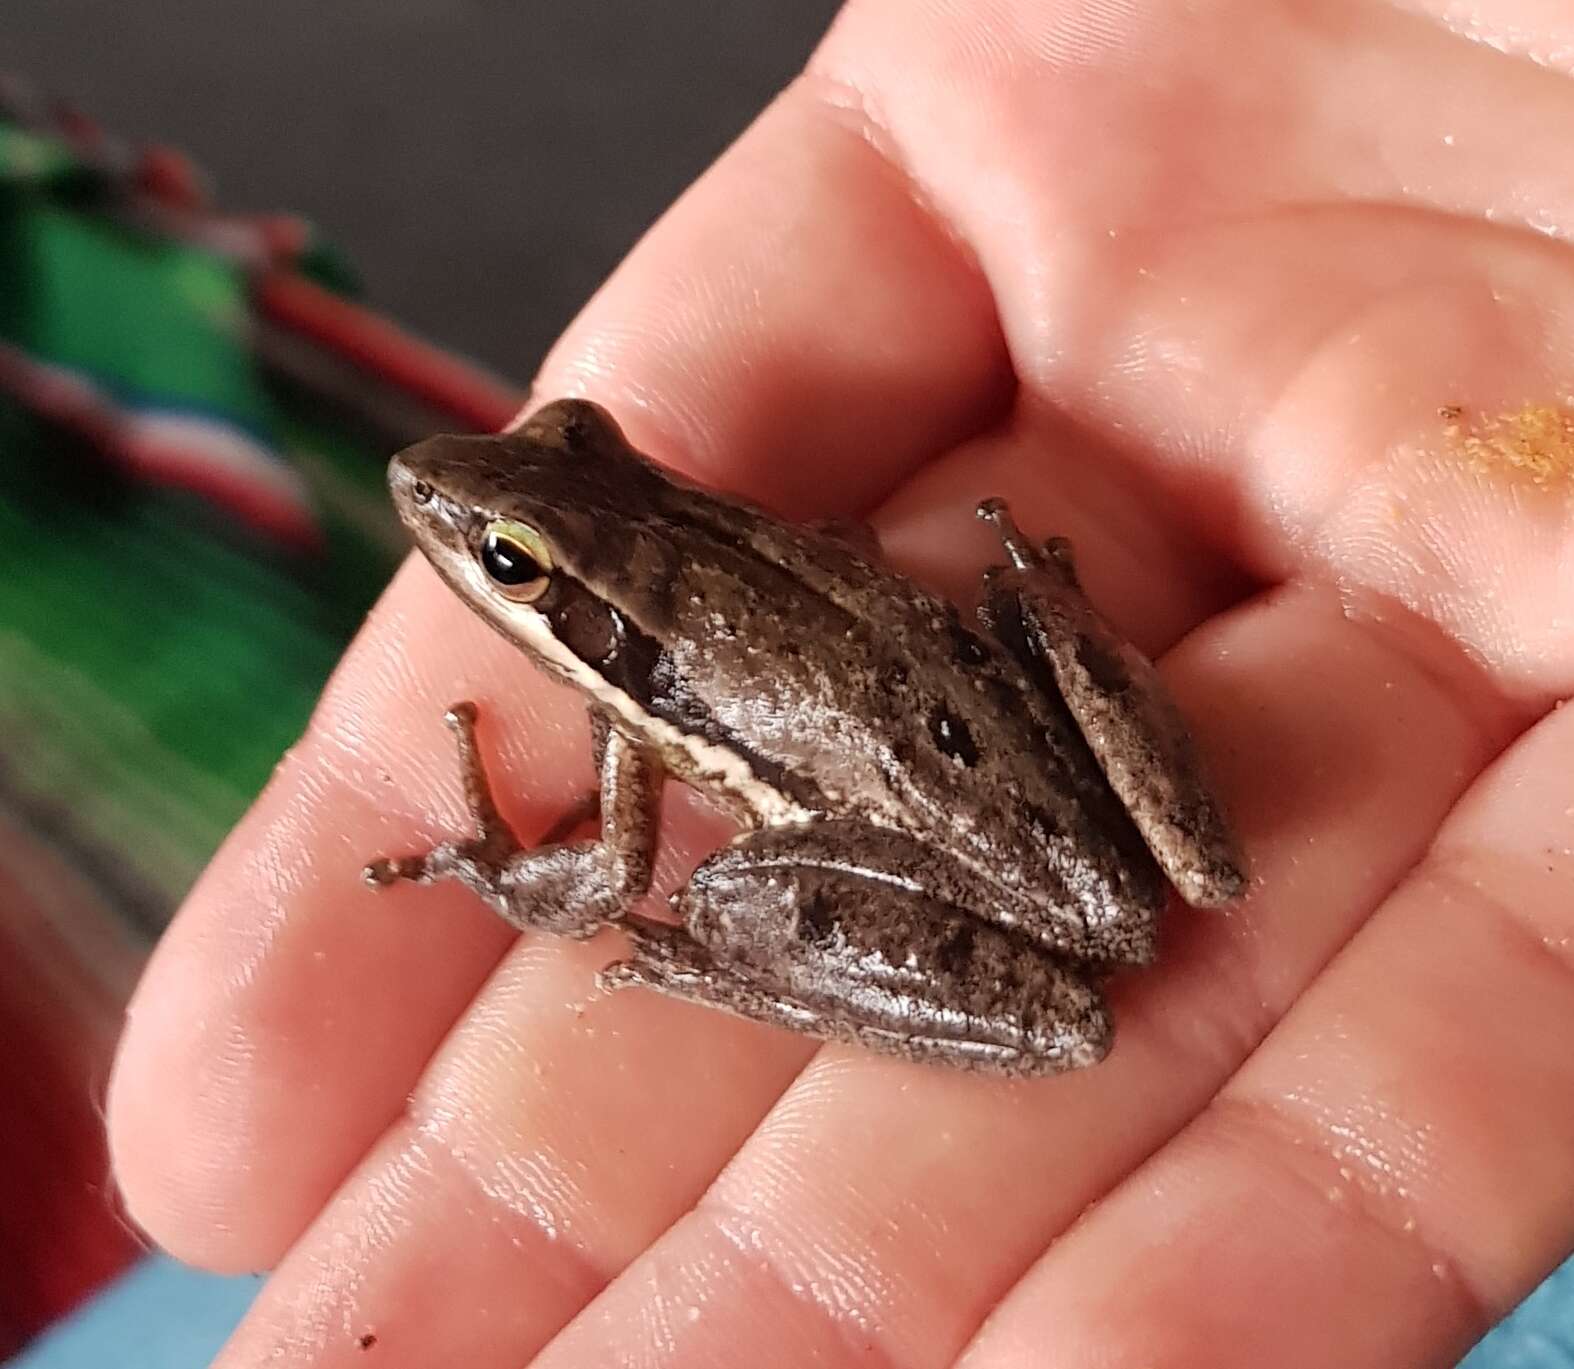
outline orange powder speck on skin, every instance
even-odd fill
[[[1538,486],[1545,486],[1574,477],[1574,413],[1560,405],[1527,404],[1518,409],[1468,422],[1463,407],[1451,405],[1439,409],[1444,435],[1451,448],[1479,471],[1496,474],[1511,470],[1527,477]]]

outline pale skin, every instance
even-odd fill
[[[993,549],[970,512],[981,495],[1003,494],[1026,529],[1071,537],[1089,593],[1162,664],[1235,817],[1256,882],[1239,910],[1169,915],[1159,965],[1117,986],[1115,1053],[1089,1073],[1015,1085],[828,1047],[637,991],[598,994],[592,976],[620,947],[514,934],[456,885],[373,893],[358,882],[365,859],[448,835],[463,813],[444,707],[476,698],[501,806],[523,836],[543,833],[591,780],[582,708],[452,600],[423,563],[408,564],[344,662],[315,721],[180,913],[136,998],[109,1098],[116,1173],[134,1217],[175,1254],[213,1268],[275,1271],[219,1365],[355,1365],[422,1366],[736,1365],[805,1365],[1446,1366],[1574,1243],[1574,711],[1554,707],[1574,690],[1574,485],[1465,459],[1436,412],[1558,401],[1574,376],[1574,203],[1565,148],[1574,113],[1574,16],[1548,0],[1155,4],[858,0],[796,83],[648,237],[553,351],[536,393],[586,393],[615,412],[638,448],[803,517],[870,514],[894,561],[938,588],[963,596]],[[726,832],[715,816],[673,791],[656,876],[667,888]]]

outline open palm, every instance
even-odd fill
[[[1568,1250],[1574,1226],[1574,710],[1554,711],[1574,683],[1574,448],[1556,418],[1572,329],[1574,11],[1554,0],[929,0],[854,0],[804,75],[648,237],[553,352],[536,393],[584,393],[610,407],[637,445],[691,474],[796,515],[869,514],[898,565],[960,598],[993,552],[971,506],[1000,493],[1033,535],[1069,534],[1093,598],[1165,666],[1249,850],[1253,895],[1229,913],[1171,912],[1158,967],[1115,986],[1116,1050],[1089,1073],[1015,1084],[825,1046],[649,994],[594,990],[618,942],[519,938],[455,886],[373,895],[358,883],[364,860],[456,831],[464,812],[442,708],[475,697],[503,804],[523,835],[544,830],[591,778],[582,708],[454,602],[422,562],[407,564],[341,667],[313,724],[170,929],[135,1001],[110,1100],[117,1170],[135,1215],[174,1253],[215,1268],[276,1270],[222,1365],[402,1366],[809,1365],[1444,1365]],[[669,793],[659,883],[668,888],[726,834],[703,804]],[[1522,410],[1505,435],[1480,416]]]

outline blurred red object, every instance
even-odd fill
[[[144,946],[103,904],[103,895],[52,847],[46,834],[0,808],[0,1055],[0,1091],[7,1113],[0,1131],[0,1249],[5,1251],[5,1277],[0,1280],[0,1358],[66,1312],[129,1264],[142,1249],[115,1198],[103,1134],[102,1097],[125,1000],[142,961]]]

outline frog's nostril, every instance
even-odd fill
[[[433,487],[426,481],[418,479],[413,482],[411,489],[412,497],[415,503],[423,505],[430,501],[434,493]]]

